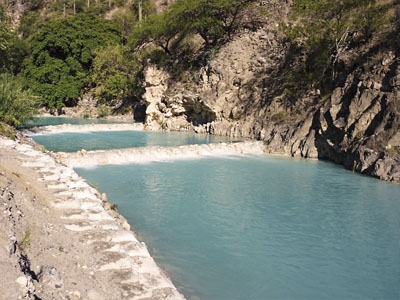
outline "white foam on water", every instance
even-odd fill
[[[140,131],[144,129],[143,123],[120,124],[116,123],[117,124],[96,124],[74,125],[68,124],[58,125],[54,125],[39,127],[33,127],[23,132],[29,136],[42,135],[46,135],[64,133],[81,133],[88,132],[115,131],[125,131],[129,130]]]
[[[58,159],[71,167],[93,168],[98,165],[115,164],[130,164],[134,163],[143,164],[155,162],[166,162],[180,160],[187,160],[200,159],[206,157],[227,157],[241,155],[260,155],[264,154],[264,146],[262,142],[254,141],[249,142],[224,143],[201,145],[187,145],[175,147],[162,147],[154,146],[139,148],[132,148],[113,150],[79,151],[75,153],[65,153],[63,152],[57,153]]]

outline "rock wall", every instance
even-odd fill
[[[347,76],[341,85],[336,87],[330,95],[322,97],[319,90],[312,90],[306,95],[294,103],[289,103],[284,95],[281,73],[291,67],[286,60],[290,48],[278,31],[273,29],[277,24],[271,24],[254,32],[244,32],[222,48],[206,67],[199,70],[198,81],[191,85],[171,81],[166,73],[150,65],[145,73],[146,89],[144,100],[147,106],[145,123],[148,129],[184,130],[237,137],[253,138],[264,141],[269,151],[297,157],[326,159],[343,165],[348,169],[390,181],[400,183],[400,97],[400,49],[385,50],[376,57],[374,62],[367,60],[361,62]],[[216,119],[212,122],[200,124],[189,122],[184,103],[189,100],[203,104],[215,113]]]

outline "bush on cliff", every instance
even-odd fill
[[[215,112],[211,110],[208,106],[201,101],[188,100],[187,99],[183,105],[185,109],[185,113],[188,121],[195,125],[196,126],[202,124],[204,124],[215,121],[216,117],[216,116]]]
[[[199,68],[205,65],[222,45],[232,39],[238,31],[246,27],[256,28],[262,21],[262,8],[258,6],[260,1],[252,0],[178,0],[160,15],[149,17],[131,33],[128,39],[128,46],[135,52],[146,50],[148,54],[145,58],[144,62],[150,61],[159,67],[168,71],[174,80],[184,82],[192,81]]]
[[[93,61],[93,72],[92,81],[95,86],[95,95],[98,99],[100,103],[114,106],[121,103],[125,98],[129,96],[133,88],[138,70],[140,68],[133,58],[132,60],[127,53],[126,47],[120,45],[118,46],[112,46],[100,50],[96,52],[96,56]]]
[[[229,40],[240,29],[257,21],[255,17],[250,18],[245,16],[246,10],[259,1],[252,0],[178,0],[160,15],[149,18],[144,24],[134,31],[130,38],[130,43],[133,48],[138,47],[146,43],[153,42],[160,46],[166,53],[171,54],[171,48],[176,48],[188,35],[195,34],[199,35],[203,40],[204,48],[209,48],[217,46]]]
[[[359,0],[294,0],[292,18],[293,24],[285,28],[288,36],[294,43],[305,49],[305,59],[304,64],[300,66],[297,75],[292,73],[288,79],[294,85],[293,79],[299,80],[298,85],[311,85],[320,87],[336,81],[339,73],[343,68],[343,64],[350,54],[349,50],[366,42],[371,38],[372,34],[381,30],[389,24],[390,5],[391,1]]]

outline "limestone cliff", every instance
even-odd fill
[[[287,60],[289,45],[282,35],[275,28],[278,24],[269,24],[255,32],[249,31],[243,32],[231,42],[220,49],[217,55],[199,72],[197,81],[191,84],[172,81],[167,73],[150,65],[145,72],[145,92],[143,102],[147,106],[145,123],[148,129],[184,130],[239,137],[248,137],[264,141],[270,153],[281,153],[296,157],[326,159],[343,165],[348,169],[400,184],[400,47],[383,47],[381,51],[365,57],[357,63],[352,68],[336,86],[331,93],[321,96],[319,90],[311,89],[299,99],[291,100],[285,95],[281,74],[291,67]],[[187,103],[200,105],[195,111],[200,116],[193,119],[193,108],[189,113]],[[216,116],[210,119],[210,111]]]

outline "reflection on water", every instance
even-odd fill
[[[38,127],[51,125],[55,125],[70,124],[75,125],[96,124],[103,124],[116,123],[118,122],[116,121],[109,120],[95,119],[80,119],[76,118],[60,117],[36,117],[31,120],[27,121],[24,127],[26,128],[33,127]],[[118,123],[121,123],[120,120]]]
[[[349,172],[329,163],[261,157],[238,157],[234,159],[210,158],[192,161],[179,161],[172,163],[154,163],[146,165],[104,166],[93,169],[76,169],[79,174],[108,194],[109,201],[118,204],[120,213],[124,215],[146,243],[159,264],[168,271],[175,283],[189,299],[217,300],[262,299],[399,299],[400,277],[400,252],[399,248],[400,234],[400,187]]]
[[[75,152],[82,149],[89,150],[103,150],[135,147],[156,146],[163,146],[167,147],[184,145],[205,144],[231,141],[226,137],[220,137],[216,136],[190,133],[166,132],[136,131],[114,131],[110,132],[71,133],[31,136],[35,141],[45,146],[49,150],[57,152],[61,151],[66,152]]]

